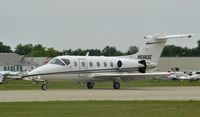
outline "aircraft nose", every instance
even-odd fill
[[[40,68],[37,68],[33,70],[28,73],[28,75],[37,75],[41,73],[41,72]]]

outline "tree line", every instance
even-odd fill
[[[26,45],[19,44],[16,46],[14,51],[12,51],[10,46],[4,45],[1,41],[0,44],[0,53],[16,53],[20,55],[24,55],[30,57],[53,57],[63,55],[76,55],[85,56],[89,51],[89,55],[92,56],[118,56],[132,54],[136,53],[138,51],[138,47],[134,46],[130,46],[127,52],[122,52],[116,49],[116,47],[112,46],[106,46],[103,50],[97,49],[84,49],[86,50],[80,49],[81,48],[75,50],[69,49],[68,49],[61,51],[57,50],[53,48],[49,48],[42,46],[44,45],[38,44],[35,45],[31,44],[24,44]]]
[[[183,47],[173,45],[169,45],[165,46],[161,56],[164,57],[199,57],[200,55],[200,40],[198,41],[197,42],[197,47],[193,48]]]
[[[68,49],[61,51],[54,49],[56,48],[50,48],[42,46],[44,45],[38,44],[35,45],[31,44],[19,44],[16,46],[14,51],[12,51],[11,47],[7,45],[4,45],[3,42],[0,42],[0,52],[3,53],[16,53],[20,55],[24,55],[30,57],[53,57],[63,55],[77,55],[84,56],[88,51],[90,56],[118,56],[134,54],[139,50],[137,46],[129,46],[128,50],[125,52],[123,52],[117,49],[116,47],[112,46],[107,46],[103,49],[102,50],[98,49],[85,49],[85,50],[78,48],[80,49],[71,50],[73,49]],[[200,56],[200,40],[197,42],[198,46],[194,48],[183,47],[172,45],[166,45],[161,55],[163,57],[196,57]]]

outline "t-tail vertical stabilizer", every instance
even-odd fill
[[[179,38],[190,38],[194,36],[194,34],[185,34],[169,35],[159,34],[155,34],[153,35],[149,35],[144,37],[145,39],[149,39],[148,40],[145,44],[144,47],[135,54],[130,56],[132,57],[130,58],[137,59],[138,61],[142,60],[146,60],[144,61],[149,62],[152,64],[157,65],[158,62],[161,54],[168,39]]]

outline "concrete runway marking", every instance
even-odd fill
[[[83,90],[49,90],[45,91],[39,90],[4,90],[0,91],[0,102],[16,102],[37,101],[73,101],[82,100],[80,101],[87,100],[200,100],[200,87],[147,87],[145,88],[122,89],[120,90],[109,89],[101,90],[103,89]]]

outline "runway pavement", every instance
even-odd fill
[[[45,91],[39,90],[4,90],[0,91],[0,102],[14,102],[35,101],[65,101],[86,100],[200,100],[200,87],[150,87],[146,87],[148,88],[143,88],[123,89],[119,90],[109,89],[103,89],[83,90],[49,90]]]

